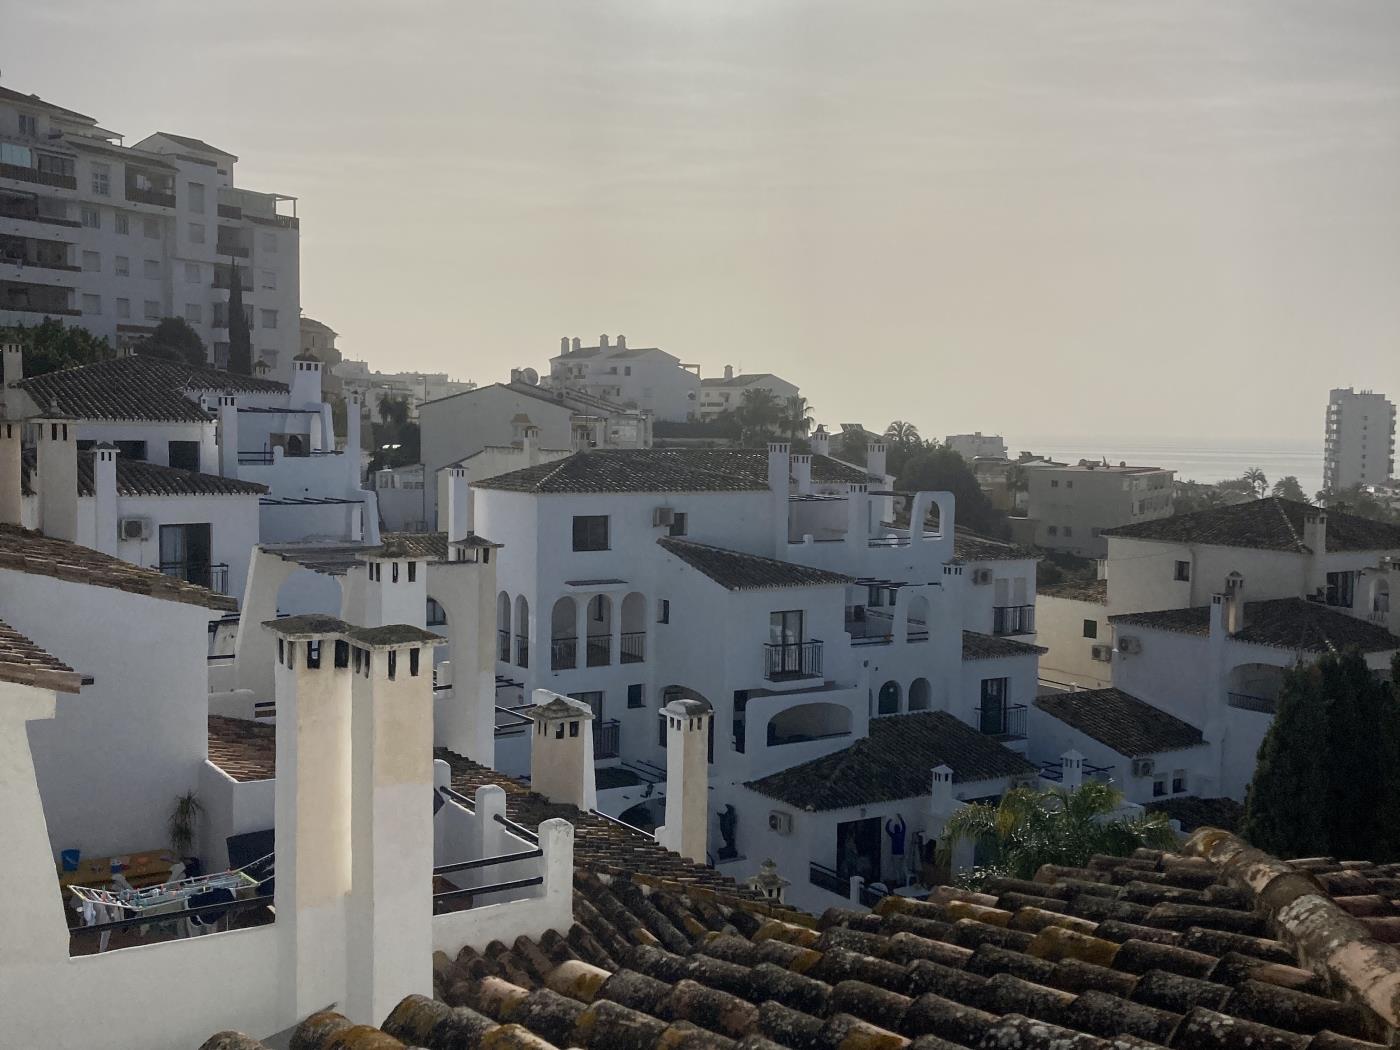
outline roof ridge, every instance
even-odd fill
[[[1300,553],[1314,553],[1298,534],[1286,511],[1282,498],[1277,496],[1270,496],[1269,499],[1282,519],[1289,533],[1293,538]]]

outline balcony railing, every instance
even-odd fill
[[[826,891],[848,899],[850,894],[850,879],[840,875],[836,870],[812,861],[809,866],[809,882],[813,885]]]
[[[620,637],[620,662],[624,664],[643,662],[645,657],[645,632],[623,632]]]
[[[45,214],[39,211],[36,203],[31,200],[22,202],[0,200],[0,217],[9,218],[75,228],[81,228],[81,223],[77,220],[73,220],[60,216]]]
[[[497,630],[497,657],[500,662],[509,662],[511,651],[511,638],[509,630]]]
[[[1272,714],[1276,712],[1277,704],[1276,699],[1249,694],[1230,692],[1226,695],[1228,706],[1239,709]]]
[[[613,719],[600,722],[595,722],[593,730],[594,754],[595,760],[617,758],[620,753],[620,721]]]
[[[795,643],[769,643],[765,645],[765,678],[771,681],[779,681],[822,676],[823,644],[820,640],[813,639],[805,642]]]
[[[0,178],[5,178],[72,190],[77,188],[76,176],[42,171],[35,168],[5,163],[0,163]]]
[[[1035,609],[1033,605],[994,607],[994,625],[993,634],[998,635],[1018,635],[1033,634],[1035,630],[1034,617]]]
[[[250,254],[247,246],[238,242],[218,239],[216,243],[216,253],[220,256],[231,256],[241,258],[247,258]]]
[[[125,189],[125,199],[130,202],[172,208],[176,207],[176,198],[174,192],[165,192],[128,185]]]
[[[1006,740],[1025,739],[1026,733],[1027,706],[1023,704],[983,707],[979,709],[979,730],[984,734]]]
[[[551,670],[573,669],[577,667],[577,638],[556,638],[551,641]]]
[[[529,640],[527,635],[516,635],[516,665],[526,669],[529,665]]]
[[[228,594],[228,564],[221,563],[161,562],[160,569],[162,573],[206,588],[220,594]]]
[[[588,667],[607,666],[611,661],[611,637],[606,635],[588,637],[586,644],[586,663]]]

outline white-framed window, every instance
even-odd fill
[[[271,253],[276,253],[278,249],[278,243],[276,234],[272,232],[264,232],[262,240],[263,244],[263,249]]]
[[[185,315],[186,320],[192,324],[198,324],[202,323],[202,305],[193,303],[186,306]]]
[[[95,315],[101,313],[101,303],[100,296],[96,294],[84,293],[82,296],[82,312],[86,315]]]
[[[82,226],[89,228],[99,229],[101,225],[100,218],[100,211],[96,206],[90,205],[82,205],[80,211]]]
[[[192,244],[204,244],[206,237],[206,229],[205,224],[190,222],[188,229],[189,239]]]
[[[200,264],[195,262],[186,262],[184,265],[184,275],[185,283],[190,284],[199,284],[202,276]]]
[[[131,307],[130,299],[126,298],[117,298],[115,301],[117,319],[129,319]]]
[[[82,253],[82,270],[89,272],[100,272],[101,268],[101,257],[98,251],[84,250]]]
[[[149,259],[143,260],[143,276],[148,279],[159,279],[161,275],[161,269],[159,260]]]
[[[91,179],[92,193],[97,196],[110,196],[110,167],[107,163],[93,162],[91,169]]]
[[[191,211],[202,213],[206,211],[205,191],[205,187],[202,183],[190,182],[188,203]]]
[[[263,270],[261,273],[261,288],[274,291],[277,287],[277,275],[275,271]]]
[[[114,257],[114,273],[119,276],[129,276],[130,272],[130,261],[128,257],[119,255]]]
[[[148,320],[158,320],[160,315],[160,305],[157,301],[147,300],[144,303],[144,317]]]
[[[264,309],[261,312],[261,327],[265,329],[277,329],[278,313],[276,310]]]
[[[114,220],[116,233],[123,235],[129,235],[129,215],[126,211],[116,211]]]
[[[146,238],[156,239],[160,237],[160,225],[159,218],[155,216],[143,216],[143,233]]]
[[[32,137],[37,137],[38,134],[37,115],[25,113],[18,113],[19,127],[19,132],[21,136]]]

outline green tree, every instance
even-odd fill
[[[770,391],[764,388],[756,388],[745,391],[735,414],[741,426],[745,443],[758,444],[766,440],[778,431],[783,419],[783,406],[777,397]]]
[[[1359,484],[1346,489],[1325,491],[1318,494],[1319,501],[1324,502],[1328,509],[1333,509],[1377,521],[1390,522],[1400,520],[1400,515],[1386,503],[1379,500],[1363,486]]]
[[[1009,538],[1010,527],[1006,514],[995,507],[979,486],[967,462],[958,453],[939,445],[915,452],[897,472],[896,487],[902,491],[949,491],[956,497],[956,522],[976,532],[999,538]]]
[[[922,440],[915,424],[901,420],[895,420],[890,423],[885,432],[884,436],[892,444],[907,450],[922,446]]]
[[[1400,765],[1400,706],[1393,685],[1375,677],[1359,652],[1326,655],[1315,664],[1287,671],[1273,720],[1259,750],[1254,776],[1247,792],[1242,832],[1253,845],[1283,857],[1329,855],[1386,862],[1400,857],[1400,786],[1392,772]],[[1399,659],[1393,664],[1392,673],[1400,673]]]
[[[1268,490],[1268,483],[1267,478],[1262,469],[1256,467],[1248,470],[1243,474],[1241,480],[1247,483],[1254,495],[1258,498],[1262,498]]]
[[[815,424],[812,407],[806,398],[796,395],[785,399],[782,410],[782,424],[790,440],[795,441],[800,437],[805,437]]]
[[[97,337],[80,327],[67,327],[55,319],[46,319],[37,325],[0,329],[0,342],[14,342],[23,346],[23,369],[26,377],[38,375],[108,359],[114,355],[105,339]]]
[[[241,375],[253,375],[253,359],[250,330],[243,302],[241,273],[236,261],[230,260],[229,300],[227,305],[228,313],[229,346],[228,371]]]
[[[409,420],[411,406],[406,398],[386,395],[380,399],[377,408],[381,424],[375,428],[374,450],[370,458],[369,469],[375,470],[410,465],[420,461],[421,439],[419,424]]]
[[[1309,501],[1297,477],[1289,475],[1281,478],[1275,482],[1272,488],[1272,496],[1304,503]]]
[[[205,346],[197,333],[183,318],[165,317],[158,323],[153,333],[136,346],[136,353],[143,356],[149,356],[177,362],[198,368],[205,368],[208,364]]]
[[[1072,790],[1057,786],[1044,790],[1017,788],[1005,793],[997,804],[974,803],[963,806],[948,819],[938,846],[942,866],[948,867],[957,844],[974,842],[992,855],[991,863],[959,879],[966,884],[974,884],[998,874],[1029,880],[1044,863],[1083,867],[1094,854],[1125,856],[1140,847],[1167,849],[1177,845],[1177,837],[1165,815],[1159,813],[1138,817],[1112,816],[1123,803],[1122,793],[1108,784],[1091,780]]]

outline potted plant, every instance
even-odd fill
[[[187,872],[191,872],[198,862],[194,856],[194,846],[199,819],[203,812],[203,808],[195,792],[191,790],[177,797],[168,819],[168,831],[173,852],[185,863]]]

